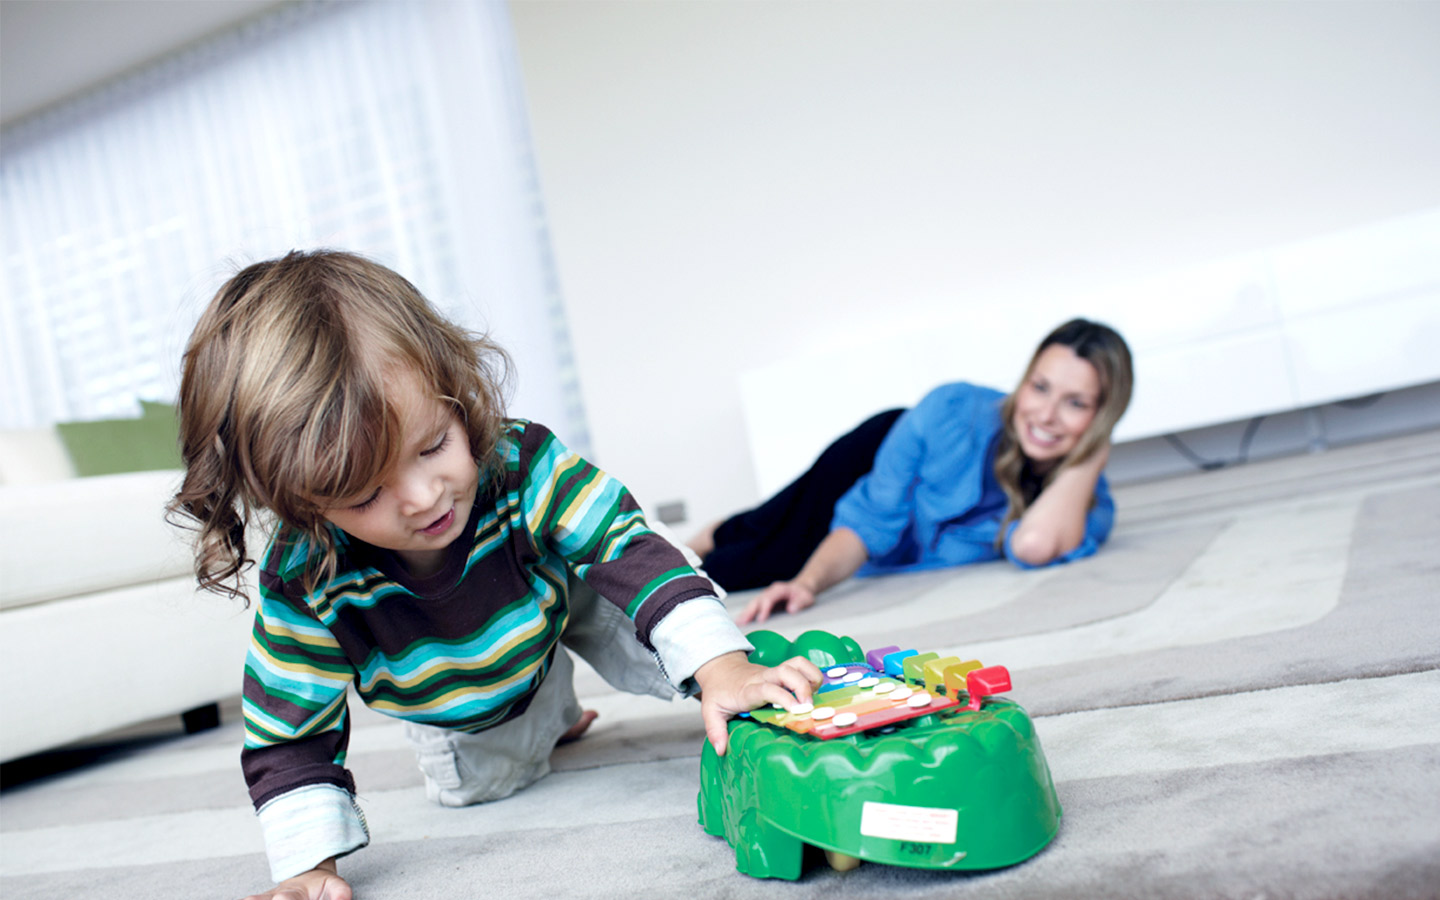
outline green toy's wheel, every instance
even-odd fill
[[[991,698],[978,712],[952,708],[886,729],[823,740],[745,719],[732,720],[727,756],[719,758],[707,742],[702,749],[699,819],[708,834],[725,837],[735,850],[738,870],[755,877],[799,878],[805,844],[864,860],[900,866],[965,870],[998,868],[1020,862],[1040,851],[1057,834],[1061,812],[1046,761],[1028,714],[1014,702]],[[803,637],[819,652],[845,651],[839,662],[858,660],[859,648],[846,637],[851,648],[811,636],[825,633],[812,631]],[[782,650],[775,642],[752,633],[751,642],[773,654]]]

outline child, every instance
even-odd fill
[[[197,521],[196,569],[203,588],[240,596],[248,526],[261,509],[277,519],[259,570],[260,602],[244,677],[242,766],[262,827],[276,889],[260,897],[349,897],[334,860],[369,843],[345,760],[349,731],[345,694],[351,686],[371,707],[404,720],[432,800],[452,807],[503,797],[545,775],[555,742],[582,733],[595,714],[581,712],[575,698],[566,646],[584,656],[614,687],[636,693],[699,695],[706,736],[723,754],[729,716],[772,701],[786,706],[808,701],[821,673],[801,658],[770,669],[747,662],[748,644],[720,605],[713,584],[689,566],[681,552],[648,528],[636,503],[620,484],[573,453],[539,423],[503,419],[499,384],[507,360],[500,349],[442,319],[410,283],[384,267],[353,254],[325,251],[291,254],[247,267],[223,286],[200,318],[186,350],[179,402],[185,481],[169,507]]]

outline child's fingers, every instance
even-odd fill
[[[788,659],[780,665],[797,670],[813,684],[817,686],[822,682],[823,676],[819,667],[805,657],[797,656]]]
[[[794,696],[794,701],[784,701],[788,703],[795,702],[809,702],[812,698],[814,688],[819,684],[822,678],[818,669],[805,659],[791,659],[770,670],[769,679],[786,689]]]
[[[764,682],[756,682],[740,687],[732,692],[707,692],[702,695],[701,716],[707,739],[715,749],[717,755],[724,756],[728,743],[728,722],[734,715],[771,703],[786,707],[793,706],[796,700],[781,686]]]
[[[804,657],[794,657],[771,669],[746,663],[749,670],[727,686],[713,685],[702,693],[701,714],[706,736],[718,755],[724,755],[728,744],[728,719],[735,714],[770,703],[786,709],[811,701],[814,687],[818,686],[823,678],[818,667]]]
[[[294,877],[264,893],[250,896],[244,900],[352,900],[353,894],[351,887],[344,879],[337,875],[320,869],[315,869]]]
[[[752,709],[770,703],[788,709],[800,703],[811,702],[808,686],[801,681],[794,682],[802,689],[798,692],[793,685],[768,680],[756,685],[759,697],[758,701],[750,704],[748,708]],[[771,672],[780,671],[776,669]]]
[[[728,721],[730,716],[719,704],[702,702],[702,720],[707,738],[719,756],[724,756],[726,752],[728,743]]]

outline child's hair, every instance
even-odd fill
[[[384,476],[402,445],[402,412],[393,406],[389,385],[407,372],[453,407],[466,427],[472,455],[492,479],[500,474],[491,457],[504,423],[504,391],[511,361],[500,347],[443,319],[410,282],[382,265],[351,253],[318,249],[246,266],[219,289],[198,321],[185,352],[178,404],[181,451],[187,469],[181,489],[167,506],[173,522],[177,513],[198,522],[194,564],[201,588],[245,599],[240,574],[254,561],[246,557],[246,527],[259,509],[274,512],[281,541],[309,540],[321,552],[321,564],[307,573],[307,590],[334,573],[338,553],[322,508],[362,492]]]
[[[1088,459],[1108,440],[1113,429],[1127,408],[1133,388],[1133,366],[1129,348],[1119,332],[1101,323],[1075,318],[1057,327],[1041,341],[1031,359],[1021,380],[1022,385],[1029,379],[1041,354],[1052,345],[1065,346],[1094,367],[1101,386],[1094,419],[1071,452],[1041,478],[1034,473],[1021,449],[1014,424],[1017,389],[1006,396],[1001,409],[1003,432],[996,452],[995,475],[1009,502],[996,544],[1002,543],[1009,523],[1021,517],[1040,492],[1066,467],[1081,463]]]

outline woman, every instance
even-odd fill
[[[737,617],[738,622],[764,621],[776,609],[794,613],[813,605],[818,594],[852,576],[965,564],[1005,557],[1025,569],[1091,556],[1109,535],[1115,510],[1102,471],[1108,457],[1110,434],[1129,403],[1133,379],[1130,353],[1121,335],[1103,324],[1076,318],[1056,328],[1040,343],[1017,389],[1009,395],[963,382],[937,387],[910,411],[882,413],[831,445],[812,469],[766,504],[730,519],[691,542],[712,578],[731,591],[769,584]]]

